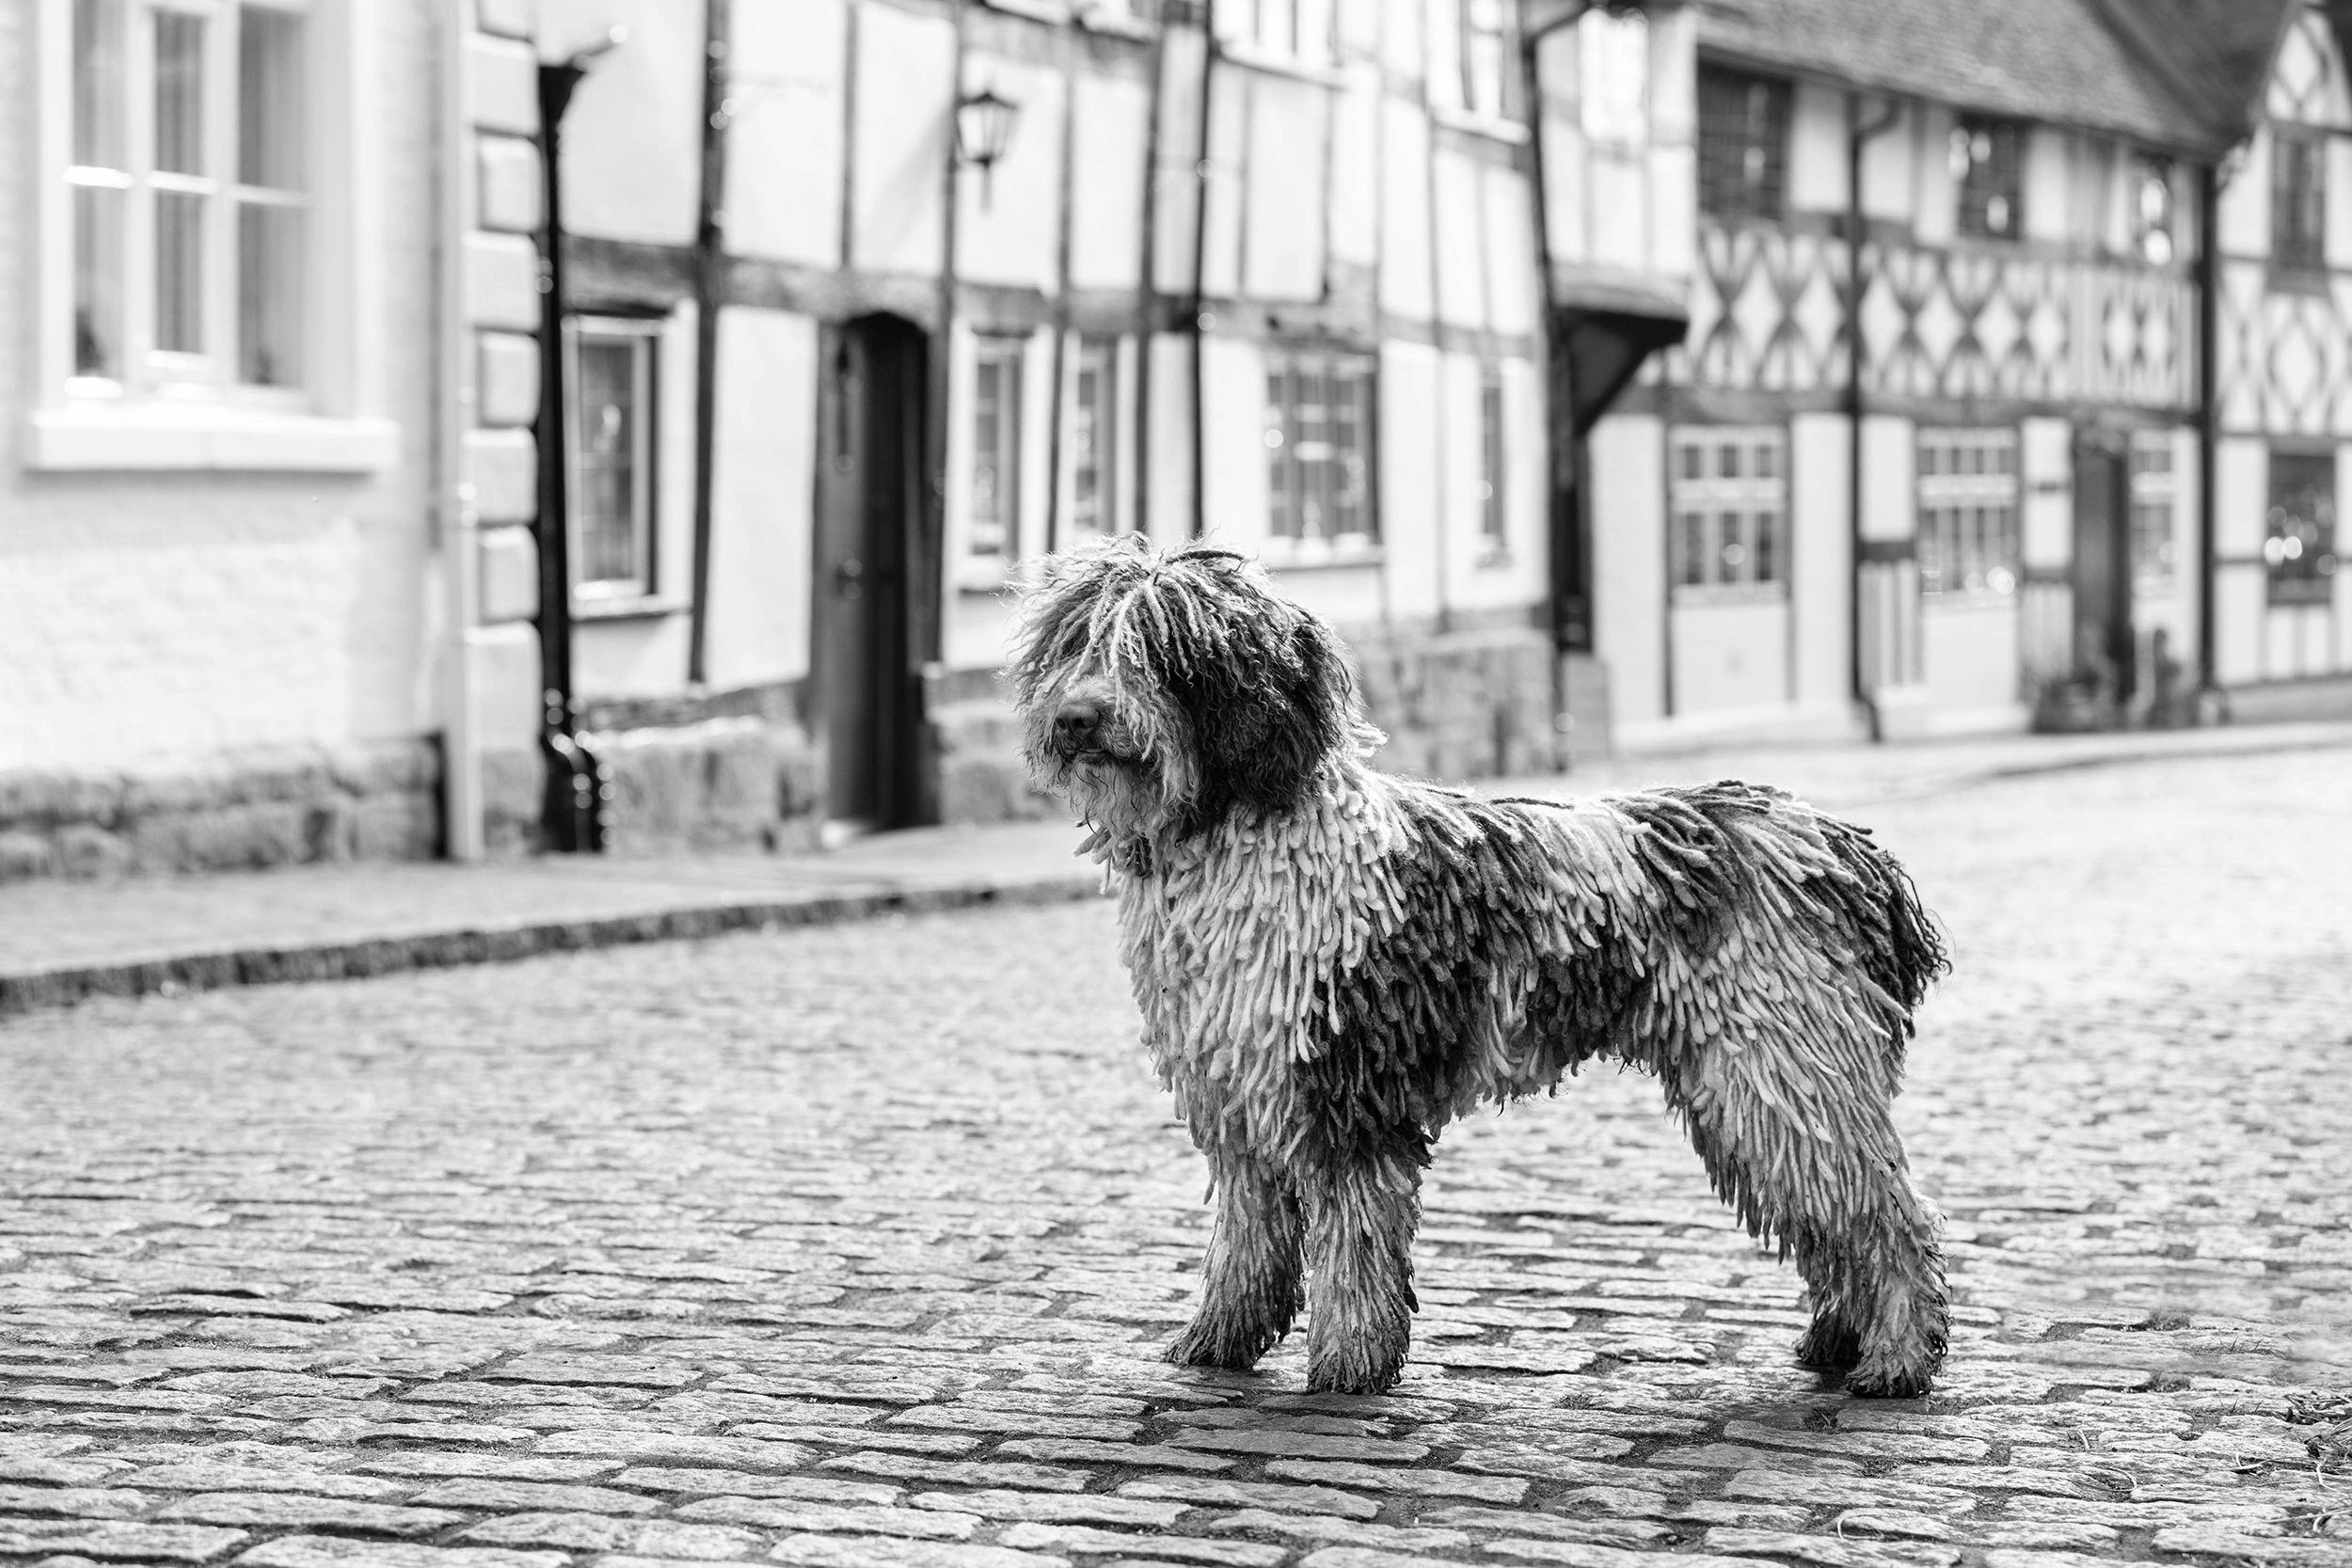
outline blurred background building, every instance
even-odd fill
[[[1613,13],[1563,0],[27,0],[0,18],[0,328],[15,367],[0,393],[0,876],[566,847],[795,843],[866,828],[1030,813],[995,677],[1022,563],[1095,533],[1213,534],[1256,554],[1352,640],[1391,766],[1459,777],[1545,769],[1565,752],[1757,737],[1900,736],[2352,711],[2352,575],[2337,572],[2335,507],[2352,436],[2352,111],[2337,15],[2299,0],[1700,0]]]

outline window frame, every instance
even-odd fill
[[[1792,524],[1789,507],[1789,436],[1786,424],[1717,424],[1698,422],[1670,426],[1666,433],[1667,517],[1667,580],[1669,603],[1678,605],[1778,602],[1789,597]],[[1740,454],[1726,464],[1725,451]]]
[[[2272,138],[2270,257],[2272,267],[2289,273],[2318,274],[2327,268],[2328,182],[2327,131],[2317,128],[2274,122],[2269,128]],[[2294,200],[2289,171],[2297,166],[2310,176],[2303,201]],[[2289,148],[2296,150],[2294,157],[2287,156]]]
[[[74,164],[74,0],[32,0],[33,187],[28,277],[34,324],[21,461],[28,470],[378,472],[394,467],[402,450],[398,426],[379,414],[384,249],[364,228],[372,204],[378,90],[354,47],[351,0],[244,0],[255,8],[302,15],[304,296],[297,320],[302,371],[295,388],[237,384],[238,300],[232,261],[241,190],[238,166],[238,107],[233,89],[239,0],[113,0],[126,62],[119,87],[125,165],[152,153],[132,114],[154,87],[127,64],[132,50],[148,46],[157,8],[205,16],[210,57],[230,62],[206,83],[208,155],[218,189],[208,216],[206,350],[218,374],[180,373],[169,385],[126,373],[145,367],[124,333],[122,378],[76,374],[73,190],[102,182],[126,191],[123,228],[130,227],[133,181],[68,180]],[[152,275],[132,276],[136,253],[127,232],[119,295],[125,315],[151,307]]]
[[[1517,120],[1521,113],[1520,53],[1518,0],[1454,0],[1460,100],[1464,112],[1494,120]],[[1484,24],[1479,14],[1483,10],[1495,21],[1493,26]]]
[[[2264,543],[2261,558],[2265,569],[2265,605],[2271,608],[2326,608],[2334,602],[2336,573],[2340,570],[2343,530],[2335,454],[2331,451],[2280,450],[2274,445],[2269,454]],[[2283,515],[2280,480],[2282,468],[2324,476],[2324,482],[2309,486],[2321,493],[2324,513],[2308,519],[2314,536],[2307,548],[2302,527],[2288,531],[2289,516]]]
[[[661,317],[618,316],[581,312],[565,316],[563,325],[565,429],[566,564],[572,612],[580,618],[630,613],[644,609],[660,594],[661,345],[668,323]],[[584,404],[581,395],[580,351],[583,338],[633,344],[632,395],[642,401],[632,434],[632,500],[638,573],[628,578],[587,578],[583,574],[587,559]]]
[[[1301,343],[1269,346],[1264,356],[1263,425],[1268,462],[1264,546],[1269,559],[1296,562],[1322,559],[1367,559],[1376,554],[1382,544],[1378,513],[1377,456],[1378,364],[1375,355],[1340,344]],[[1334,412],[1346,405],[1334,399],[1313,405],[1300,394],[1309,374],[1321,374],[1328,387],[1353,386],[1353,451],[1338,439],[1334,413],[1327,411],[1320,422],[1335,427],[1323,443],[1333,449],[1327,457],[1306,458],[1299,455],[1309,444],[1299,434],[1301,408],[1319,407]],[[1326,499],[1353,492],[1358,529],[1308,533],[1306,512],[1311,501],[1302,467],[1308,462],[1331,464],[1343,477],[1343,487],[1331,490]]]
[[[1031,338],[1027,334],[977,331],[973,334],[972,391],[966,416],[969,466],[963,477],[963,528],[960,555],[968,572],[1009,572],[1021,559],[1023,425],[1026,389],[1025,372]],[[997,438],[993,445],[994,469],[1004,480],[993,513],[1000,537],[996,548],[979,548],[977,493],[982,451],[979,433],[983,372],[992,369],[1001,373],[1009,371],[1009,382],[1000,379],[996,397]]]
[[[1120,447],[1121,405],[1119,388],[1121,339],[1110,336],[1078,335],[1072,346],[1065,435],[1067,453],[1067,524],[1057,548],[1084,538],[1111,536],[1127,531],[1119,487],[1121,478]],[[1091,459],[1092,497],[1082,495],[1081,476],[1089,472]],[[1097,393],[1094,405],[1089,407],[1084,392],[1090,376]],[[1090,499],[1095,517],[1091,524],[1082,521],[1082,511]]]
[[[1697,169],[1699,207],[1702,214],[1721,218],[1784,219],[1787,213],[1788,166],[1794,99],[1793,85],[1786,78],[1702,63],[1697,70]],[[1725,103],[1732,90],[1746,100],[1736,117],[1746,123],[1736,136],[1729,131]],[[1740,175],[1736,182],[1727,177],[1728,161],[1721,154],[1736,145]],[[1733,190],[1755,192],[1737,200],[1728,198]],[[1756,125],[1760,107],[1765,124]]]
[[[2022,439],[2016,426],[1922,426],[1915,438],[1915,547],[1920,595],[1943,604],[2007,604],[2017,600],[2022,587]],[[1947,464],[1930,456],[1944,451],[1976,453],[1976,462]],[[1981,463],[1986,453],[1999,453],[1999,461],[1989,470]],[[1946,585],[1945,577],[1955,569],[1961,578],[1957,585]],[[1971,565],[1980,569],[1981,581],[1969,582]]]
[[[2026,149],[2026,128],[2021,122],[1987,116],[1960,115],[1947,140],[1947,163],[1953,182],[1955,233],[1964,237],[2013,245],[2024,237],[2024,165]],[[2002,224],[1993,222],[1994,202],[2001,203]],[[1979,136],[1987,144],[1981,155],[1975,150]]]
[[[2128,556],[2135,593],[2159,596],[2173,592],[2179,579],[2178,531],[2180,488],[2173,431],[2163,429],[2132,432],[2127,454]]]

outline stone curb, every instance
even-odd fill
[[[1907,800],[2012,781],[2139,764],[2231,759],[2352,749],[2352,726],[2333,735],[2267,737],[2244,743],[2212,742],[2170,748],[2122,748],[1962,769],[1947,774],[1925,776],[1909,787],[1895,786],[1870,798],[1876,800]]]
[[[632,914],[579,919],[532,920],[503,927],[465,926],[452,929],[292,946],[239,948],[0,975],[0,1018],[102,996],[133,996],[278,983],[370,977],[414,970],[513,961],[543,954],[583,951],[626,944],[712,937],[737,931],[824,926],[893,914],[923,913],[986,906],[1024,907],[1075,900],[1098,893],[1099,875],[1090,870],[1020,882],[973,881],[950,886],[690,903]]]

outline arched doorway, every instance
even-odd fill
[[[920,671],[929,655],[938,554],[925,473],[929,343],[923,330],[899,316],[869,314],[828,329],[820,402],[821,446],[813,589],[818,731],[827,753],[826,816],[834,832],[876,831],[919,824],[935,816],[930,751],[925,733]]]

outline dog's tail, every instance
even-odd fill
[[[1911,1014],[1920,1006],[1931,984],[1951,968],[1943,934],[1922,903],[1909,872],[1864,830],[1832,816],[1818,817],[1823,838],[1849,877],[1828,895],[1844,904],[1848,928],[1860,943],[1863,967],[1872,982],[1901,1005],[1906,1036],[1913,1028]]]

